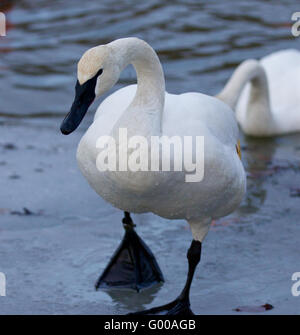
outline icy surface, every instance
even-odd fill
[[[78,170],[75,158],[76,145],[83,134],[81,130],[67,137],[61,135],[57,126],[59,119],[49,123],[39,121],[3,121],[1,129],[0,158],[0,271],[7,275],[7,297],[0,297],[0,314],[63,314],[122,314],[166,303],[175,298],[184,283],[187,269],[186,252],[191,240],[191,234],[186,222],[165,220],[151,214],[133,216],[138,232],[150,247],[156,256],[166,279],[164,285],[146,290],[138,294],[131,291],[95,291],[94,284],[124,234],[121,223],[122,213],[103,201],[88,185]],[[266,303],[272,304],[274,309],[263,313],[277,313],[300,314],[300,297],[293,297],[291,293],[291,275],[300,270],[299,253],[300,225],[300,198],[295,195],[295,189],[300,188],[300,159],[299,134],[272,140],[257,140],[243,139],[243,160],[248,172],[248,193],[241,207],[230,216],[214,223],[203,245],[202,258],[192,286],[191,299],[193,311],[197,314],[238,314],[234,309],[240,306],[256,307]],[[24,207],[36,215],[24,215]]]

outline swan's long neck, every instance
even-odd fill
[[[221,100],[228,104],[233,110],[236,110],[238,100],[246,84],[249,82],[251,83],[249,98],[247,104],[246,109],[242,115],[237,115],[239,121],[242,127],[248,134],[255,133],[255,136],[259,134],[264,135],[270,130],[274,128],[274,124],[271,113],[268,83],[266,73],[262,66],[255,60],[246,60],[238,66],[222,91],[216,96]]]
[[[254,60],[246,60],[238,66],[230,78],[221,92],[216,96],[220,99],[225,102],[233,109],[235,109],[239,98],[241,93],[248,81],[252,82],[252,88],[258,92],[260,96],[255,98],[266,100],[270,99],[269,98],[268,86],[266,74],[263,68],[259,65],[258,61]]]
[[[164,108],[165,88],[165,83],[163,71],[158,57],[154,50],[145,42],[137,38],[123,38],[115,41],[109,44],[112,49],[121,70],[131,63],[134,67],[137,74],[137,90],[134,98],[132,102],[118,122],[118,127],[126,127],[137,135],[150,135],[161,133],[161,125],[162,113]]]

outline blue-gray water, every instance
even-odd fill
[[[0,271],[7,275],[7,297],[0,297],[0,313],[123,313],[164,303],[176,296],[184,282],[187,268],[185,255],[192,236],[184,221],[172,222],[147,214],[134,217],[138,231],[154,252],[166,278],[164,286],[137,294],[133,292],[94,292],[93,285],[122,237],[121,213],[99,198],[81,176],[76,165],[75,152],[78,141],[91,120],[93,108],[77,132],[66,138],[59,133],[60,121],[68,110],[73,99],[76,76],[76,63],[86,49],[122,37],[137,36],[149,42],[157,51],[164,68],[168,92],[198,91],[214,95],[220,90],[235,67],[246,58],[259,58],[274,51],[286,48],[300,48],[300,40],[291,35],[291,14],[300,10],[299,2],[290,0],[282,1],[137,1],[22,0],[18,1],[0,1],[0,11],[6,12],[8,23],[7,36],[0,38]],[[300,205],[300,134],[265,140],[246,138],[241,134],[243,160],[248,176],[248,192],[240,208],[228,217],[214,223],[203,247],[203,255],[193,284],[191,301],[194,313],[237,313],[232,310],[239,306],[249,306],[250,310],[262,304],[271,303],[275,308],[267,313],[300,313],[300,299],[291,295],[292,273],[299,271]],[[128,68],[115,88],[136,81],[133,68]],[[35,215],[24,215],[23,206],[32,211]]]
[[[220,89],[236,65],[246,58],[254,57],[258,58],[278,49],[300,46],[298,41],[291,35],[291,14],[300,9],[296,0],[274,1],[175,1],[160,1],[156,0],[142,1],[127,1],[95,0],[83,2],[79,0],[50,1],[42,0],[7,1],[10,6],[1,10],[6,12],[10,27],[5,38],[0,38],[0,102],[0,113],[23,114],[65,113],[71,102],[74,88],[77,61],[85,50],[93,46],[109,42],[120,37],[137,36],[149,42],[157,51],[164,66],[168,91],[176,93],[187,91],[199,91],[214,94]],[[124,74],[118,87],[136,80],[134,69],[128,69]]]

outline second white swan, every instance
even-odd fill
[[[247,60],[239,65],[221,92],[217,97],[228,104],[232,109],[236,110],[236,117],[242,129],[247,135],[256,136],[270,136],[281,135],[300,131],[300,52],[297,50],[289,49],[273,53],[263,58],[259,61],[253,59]]]

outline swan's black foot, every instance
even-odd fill
[[[190,289],[196,267],[200,261],[201,255],[201,251],[202,245],[200,241],[193,240],[187,254],[188,261],[189,267],[187,278],[185,285],[180,295],[172,302],[168,304],[158,307],[152,308],[148,310],[141,311],[131,314],[138,315],[187,315],[185,316],[191,315],[195,315],[190,308],[190,301],[189,297]]]
[[[194,314],[190,308],[190,303],[186,300],[177,299],[172,302],[168,304],[161,306],[142,311],[141,311],[134,313],[129,314],[131,315],[183,315],[185,316],[194,315]]]
[[[128,212],[125,212],[125,216],[123,220],[123,224],[125,229],[125,233],[122,241],[112,257],[109,263],[96,283],[96,289],[101,288],[131,288],[137,290],[143,289],[164,281],[163,276],[154,256],[149,248],[134,230],[134,224]]]

